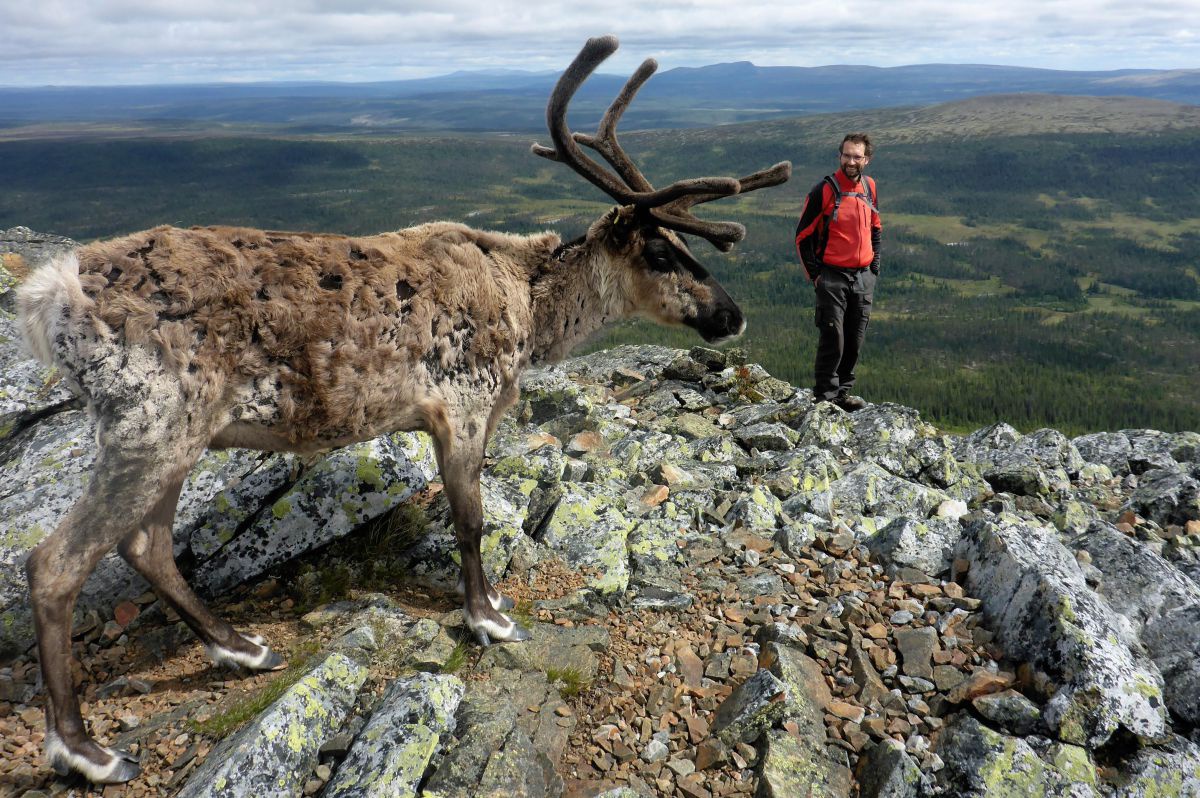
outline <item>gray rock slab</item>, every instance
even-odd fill
[[[787,706],[787,686],[769,671],[760,669],[736,688],[722,703],[716,712],[710,729],[711,733],[731,748],[739,743],[752,743],[786,714]]]
[[[622,505],[622,497],[612,489],[589,483],[563,483],[564,494],[540,530],[538,541],[560,555],[571,567],[592,569],[588,584],[604,594],[626,590],[629,578],[629,559],[626,545],[628,537],[637,522],[623,514],[618,508]]]
[[[386,512],[425,487],[426,476],[389,437],[384,437],[336,450],[319,462],[240,534],[223,545],[220,558],[212,558],[196,569],[192,582],[199,591],[215,593],[259,575],[269,568],[345,535],[362,523]]]
[[[583,681],[588,683],[595,678],[599,665],[596,654],[607,650],[610,643],[609,634],[603,626],[583,625],[571,629],[548,624],[536,624],[532,630],[533,639],[517,643],[506,643],[489,646],[482,655],[478,667],[482,669],[501,668],[516,670],[534,670],[549,674],[552,678],[570,672]]]
[[[1200,480],[1176,464],[1169,468],[1150,469],[1141,474],[1136,488],[1125,504],[1125,509],[1132,509],[1138,514],[1163,526],[1174,524],[1182,525],[1191,520],[1200,520]]]
[[[795,497],[783,506],[792,515],[805,511],[827,518],[846,518],[869,516],[889,519],[903,516],[925,518],[950,496],[942,491],[899,478],[873,463],[865,462],[857,465],[840,479],[830,485],[829,490],[812,496],[797,504],[793,504]]]
[[[443,735],[454,732],[456,711],[465,692],[465,685],[454,675],[417,674],[412,676],[398,678],[391,683],[322,794],[330,798],[369,798],[384,795],[400,798],[417,795],[419,786]]]
[[[824,796],[828,798],[848,798],[851,794],[851,775],[849,769],[835,760],[822,743],[802,735],[794,735],[779,729],[768,729],[765,734],[765,742],[759,768],[759,785],[755,798],[792,798],[796,796]]]
[[[367,668],[341,653],[332,653],[290,688],[266,710],[238,732],[215,748],[177,794],[182,798],[260,798],[264,796],[299,796],[309,775],[316,766],[321,745],[340,730],[367,675]]]
[[[914,568],[935,577],[949,570],[957,543],[962,535],[962,528],[958,521],[938,518],[915,519],[906,517],[898,517],[888,524],[876,534],[867,538],[866,545],[880,563],[892,568]]]
[[[971,561],[966,581],[971,595],[982,599],[982,611],[1009,657],[1024,658],[1045,669],[1061,686],[1044,709],[1047,723],[1063,741],[1092,746],[1102,745],[1122,726],[1144,742],[1163,739],[1167,732],[1162,677],[1156,665],[1131,651],[1135,636],[1129,624],[1100,596],[1088,588],[1076,560],[1059,541],[1056,531],[1005,515],[994,521],[981,517],[966,527],[957,555]]]
[[[1122,767],[1120,781],[1113,794],[1115,798],[1157,798],[1161,796],[1179,796],[1183,798],[1195,798],[1200,795],[1200,746],[1184,738],[1176,736],[1164,746],[1145,749],[1138,752]]]
[[[952,794],[964,798],[1027,798],[1031,796],[1062,798],[1091,798],[1097,794],[1090,786],[1075,782],[1046,762],[1021,738],[1003,735],[985,726],[967,713],[959,713],[946,727],[941,734],[936,752],[946,765],[937,775],[938,782]]]
[[[918,798],[924,786],[924,777],[917,763],[907,754],[903,743],[889,737],[865,750],[862,754],[855,772],[861,798]]]

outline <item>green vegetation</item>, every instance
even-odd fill
[[[565,668],[561,669],[549,668],[545,671],[548,680],[552,686],[556,687],[563,698],[572,698],[590,686],[591,682],[585,678],[580,670],[573,668]]]
[[[194,733],[202,734],[220,740],[239,728],[245,723],[260,714],[309,671],[320,648],[319,641],[308,639],[299,642],[288,654],[289,666],[251,696],[239,698],[229,709],[202,720],[191,720],[190,725]]]
[[[910,404],[936,424],[963,431],[1001,420],[1026,430],[1049,425],[1069,433],[1122,428],[1200,429],[1200,279],[1200,128],[1112,134],[972,135],[968,128],[918,134],[920,110],[870,112],[699,130],[664,130],[625,135],[622,141],[656,183],[698,174],[743,174],[785,158],[796,164],[792,184],[699,208],[701,215],[746,223],[749,238],[728,256],[697,242],[693,248],[749,313],[749,329],[740,346],[778,378],[808,386],[815,345],[811,288],[796,261],[791,235],[803,195],[820,176],[832,170],[839,129],[876,130],[879,149],[871,170],[879,181],[885,224],[884,270],[857,386],[868,400]],[[169,138],[0,141],[4,191],[0,196],[0,228],[20,224],[86,241],[161,224],[234,224],[364,234],[442,218],[515,233],[553,228],[568,238],[579,234],[610,202],[570,171],[529,155],[528,136],[454,134],[371,139]],[[700,341],[690,332],[634,323],[615,327],[592,347],[637,341],[688,347]]]
[[[461,640],[455,646],[446,660],[441,666],[441,673],[448,674],[456,673],[466,665],[471,647],[467,641]]]
[[[423,510],[413,502],[405,502],[355,530],[354,534],[335,540],[321,550],[319,556],[303,558],[283,565],[282,579],[290,588],[293,598],[301,608],[308,610],[349,596],[351,589],[385,591],[410,575],[410,570],[397,560],[397,556],[428,531],[428,521]]]

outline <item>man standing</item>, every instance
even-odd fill
[[[830,401],[849,413],[867,406],[864,400],[849,393],[855,382],[855,369],[866,334],[880,262],[881,221],[878,212],[878,198],[874,181],[863,173],[871,158],[873,147],[866,133],[849,133],[841,143],[839,169],[816,184],[807,196],[796,231],[797,251],[809,277],[814,282],[816,298],[816,323],[819,335],[815,364],[815,400]]]

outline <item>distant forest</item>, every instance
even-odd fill
[[[1128,428],[1200,429],[1200,129],[1150,133],[973,137],[966,132],[913,142],[882,130],[871,173],[878,179],[885,226],[883,272],[858,383],[865,399],[909,404],[934,423],[959,432],[1003,420],[1025,431],[1048,425],[1071,434]],[[157,225],[230,224],[367,234],[442,218],[515,233],[553,228],[566,238],[580,234],[610,201],[567,169],[528,154],[529,136],[456,134],[354,139],[246,137],[81,138],[0,142],[0,228],[21,225],[86,241]],[[811,289],[796,261],[791,238],[801,199],[811,184],[835,167],[838,119],[630,133],[621,140],[656,182],[711,173],[741,175],[786,158],[796,165],[792,184],[703,206],[701,215],[746,223],[750,236],[728,256],[697,242],[693,248],[749,313],[749,328],[740,346],[772,373],[797,385],[809,386],[815,338]],[[634,341],[690,346],[701,342],[686,332],[637,323],[617,327],[592,346]]]

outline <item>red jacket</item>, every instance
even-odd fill
[[[835,192],[825,179],[814,186],[807,196],[796,231],[797,251],[811,278],[815,278],[820,265],[848,268],[871,267],[877,271],[879,262],[879,242],[882,222],[876,209],[879,203],[876,183],[872,178],[864,176],[860,182],[852,183],[839,168],[833,175],[844,195],[838,210],[837,219],[829,223],[827,240],[823,240],[827,220],[834,211]],[[863,180],[869,185],[875,208],[871,207],[865,197],[845,196],[853,192],[864,193]]]

